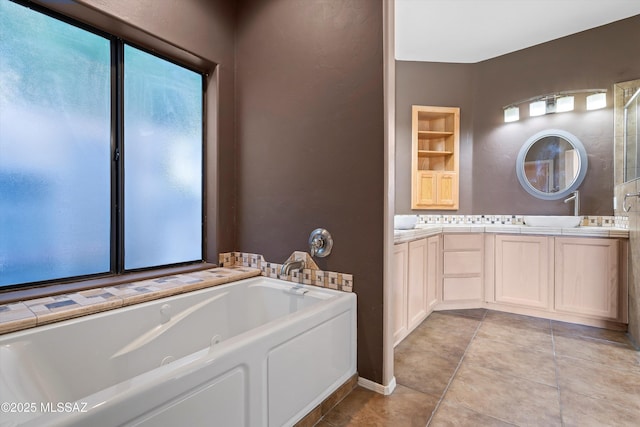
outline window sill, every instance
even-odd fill
[[[4,291],[0,291],[0,304],[5,304],[33,299],[70,293],[97,288],[100,288],[156,278],[169,275],[186,273],[214,268],[217,265],[209,263],[202,263],[185,266],[156,269],[147,271],[128,273],[115,276],[103,277],[75,282],[60,284],[47,285],[29,288],[13,289]]]

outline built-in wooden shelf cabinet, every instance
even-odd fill
[[[459,186],[458,182],[459,168],[459,108],[452,107],[419,106],[412,106],[412,209],[458,210],[459,201]]]

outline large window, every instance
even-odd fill
[[[126,44],[116,38],[92,32],[8,0],[0,0],[0,287],[104,274],[116,274],[129,270],[198,261],[202,259],[202,75]]]

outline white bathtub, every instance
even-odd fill
[[[259,277],[0,336],[0,401],[4,402],[0,416],[0,426],[114,426],[118,425],[153,426],[281,426],[294,424],[356,372],[356,295],[306,285],[304,294],[291,294],[293,283]]]

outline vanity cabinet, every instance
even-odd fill
[[[597,326],[627,323],[626,241],[614,238],[542,236],[528,235],[496,235],[493,254],[486,255],[495,257],[493,264],[493,289],[488,291],[486,300],[489,306],[502,310]]]
[[[393,294],[394,324],[394,347],[422,322],[438,303],[438,296],[437,285],[439,277],[438,263],[440,247],[439,236],[420,239],[406,243],[394,244],[393,260],[394,268]]]
[[[426,284],[427,290],[427,314],[431,313],[435,308],[441,299],[439,289],[440,289],[439,285],[441,276],[439,261],[441,258],[440,254],[441,252],[441,240],[440,236],[432,236],[427,239],[427,280]]]
[[[408,333],[407,311],[408,263],[408,243],[394,244],[393,257],[393,288],[392,297],[393,317],[394,321],[393,326],[393,334],[394,346],[398,344]]]
[[[499,303],[511,304],[548,310],[552,305],[552,293],[550,288],[553,281],[553,252],[550,248],[549,238],[542,236],[526,236],[496,235],[495,240],[495,301]]]
[[[612,320],[618,319],[619,315],[620,294],[619,285],[619,243],[618,239],[592,238],[555,238],[556,267],[555,272],[555,309],[561,312],[572,313]]]
[[[483,235],[478,233],[457,233],[455,234],[444,234],[443,242],[443,260],[442,299],[443,303],[458,303],[463,302],[476,303],[482,300],[483,294]]]
[[[458,183],[459,165],[459,107],[443,107],[419,106],[413,105],[412,110],[412,209],[427,209],[454,210],[458,209],[459,199],[459,187]]]
[[[427,239],[421,239],[415,241],[409,242],[408,247],[407,301],[407,330],[411,331],[422,322],[427,315],[427,288],[426,284],[427,280]]]

